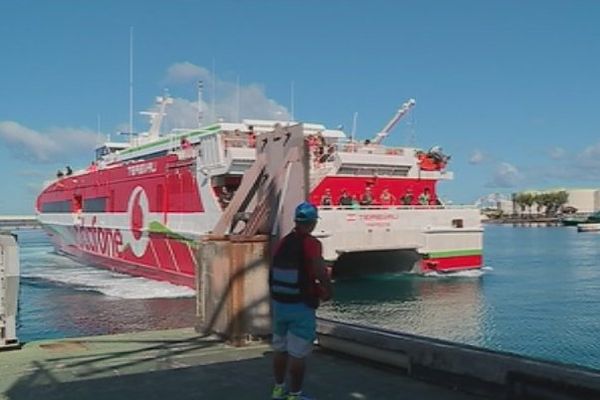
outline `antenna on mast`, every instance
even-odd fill
[[[101,142],[101,118],[100,114],[97,114],[97,144],[100,144]]]
[[[290,87],[290,103],[291,113],[290,117],[291,121],[294,121],[295,117],[294,116],[294,106],[295,108],[294,99],[294,82],[292,79]]]
[[[351,135],[351,142],[354,143],[356,134],[357,124],[358,112],[355,112],[353,116],[353,121]]]
[[[130,35],[129,58],[129,100],[129,134],[133,134],[134,130],[133,129],[133,27],[130,27]]]
[[[198,115],[197,114],[198,122],[198,127],[200,128],[202,127],[203,117],[203,105],[202,101],[203,91],[203,81],[199,79],[198,84],[198,111],[197,109]]]
[[[235,121],[233,122],[240,122],[240,104],[241,100],[240,91],[240,79],[238,74],[236,82],[236,110]]]
[[[212,95],[211,102],[213,122],[217,122],[216,109],[216,104],[215,106],[216,98],[216,73],[215,60],[213,57],[212,62]]]

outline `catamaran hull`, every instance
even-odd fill
[[[102,268],[121,273],[195,288],[195,274],[197,245],[192,241],[185,241],[171,238],[163,234],[155,234],[150,237],[147,243],[147,247],[141,257],[136,256],[130,246],[123,245],[121,231],[117,234],[107,234],[97,233],[95,240],[92,235],[83,238],[80,227],[59,225],[43,225],[43,228],[47,231],[56,251],[84,264]]]

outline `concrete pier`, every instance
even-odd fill
[[[255,344],[244,347],[232,347],[211,337],[200,338],[192,329],[148,332],[27,343],[19,352],[0,352],[0,400],[42,399],[47,400],[63,400],[108,399],[117,400],[150,399],[265,400],[269,399],[272,382],[271,371],[272,353],[266,344]],[[406,377],[396,371],[318,350],[310,357],[305,389],[319,400],[361,399],[456,400],[482,399],[446,388],[417,381]]]
[[[31,229],[40,228],[40,225],[35,215],[0,215],[0,231],[7,231],[23,229]]]
[[[462,391],[498,399],[536,399],[563,400],[572,399],[583,400],[600,399],[600,371],[582,367],[547,361],[440,340],[353,324],[343,323],[320,319],[318,325],[318,334],[320,347],[399,369],[411,377],[455,388]]]

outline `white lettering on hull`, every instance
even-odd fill
[[[129,177],[130,176],[142,175],[144,174],[153,173],[157,171],[156,163],[154,162],[146,162],[148,163],[143,163],[135,165],[129,166],[127,168]]]
[[[119,229],[104,228],[96,226],[96,217],[93,217],[90,226],[86,226],[82,218],[82,225],[75,225],[75,237],[77,246],[82,250],[99,254],[112,258],[118,258],[123,250],[123,239]]]

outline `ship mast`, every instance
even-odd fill
[[[163,119],[166,114],[166,106],[173,103],[173,99],[167,94],[169,93],[165,91],[165,95],[156,97],[156,102],[159,106],[159,111],[145,111],[140,113],[140,114],[149,116],[150,120],[150,128],[148,134],[148,140],[151,141],[157,139],[160,135],[160,129]]]
[[[203,119],[203,106],[202,102],[203,92],[203,81],[199,79],[198,84],[198,107],[197,111],[198,115],[197,114],[198,122],[198,127],[200,128],[202,127]]]
[[[129,135],[133,135],[134,131],[133,130],[133,27],[130,27],[130,35],[129,64]]]

